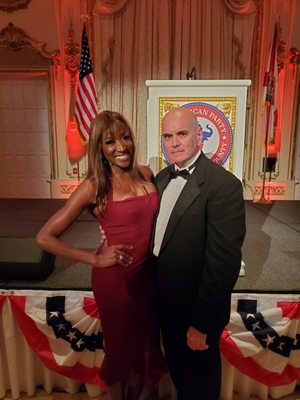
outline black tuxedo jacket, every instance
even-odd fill
[[[163,327],[176,329],[181,327],[185,330],[190,324],[204,333],[220,332],[228,322],[230,315],[230,307],[231,293],[238,277],[241,264],[241,249],[245,234],[244,202],[241,183],[234,175],[212,162],[202,153],[197,161],[195,169],[189,178],[175,205],[168,223],[157,261],[157,271],[161,305],[162,321]],[[164,169],[156,176],[155,181],[159,192],[160,198],[170,179],[168,170]]]

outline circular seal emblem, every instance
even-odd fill
[[[210,160],[218,164],[223,165],[229,157],[232,148],[233,138],[231,125],[225,115],[216,107],[207,103],[201,102],[193,102],[182,105],[182,107],[190,109],[196,116],[199,124],[202,128],[203,132],[203,137],[202,141],[203,145],[202,151]],[[162,151],[164,158],[169,165],[171,163],[166,154],[162,140]]]

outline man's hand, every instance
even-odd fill
[[[193,350],[205,350],[209,347],[206,342],[207,338],[207,334],[202,333],[192,326],[190,326],[187,332],[187,346],[191,348]]]

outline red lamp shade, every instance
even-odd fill
[[[82,143],[77,129],[76,122],[74,121],[69,120],[67,128],[66,137],[67,152],[69,159],[71,162],[75,162],[80,161],[85,154],[86,152],[86,146]]]
[[[275,144],[271,143],[273,144],[268,144],[268,155],[269,157],[276,156],[278,152],[278,146],[274,143]]]

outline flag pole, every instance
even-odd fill
[[[268,153],[267,148],[268,148],[268,144],[265,143],[265,151],[263,167],[263,174],[262,187],[261,196],[258,200],[254,201],[257,203],[264,204],[272,204],[272,202],[271,200],[266,198],[265,196],[265,192],[266,186],[265,188],[266,180],[266,175],[267,157]]]
[[[77,162],[77,179],[79,183],[80,181],[80,165],[78,160]]]
[[[269,199],[266,199],[265,195],[266,187],[266,172],[267,168],[268,146],[269,130],[271,109],[271,105],[274,104],[274,95],[275,75],[274,77],[275,68],[277,68],[277,41],[278,37],[277,30],[277,25],[275,25],[274,33],[269,64],[268,69],[265,75],[264,81],[264,85],[266,88],[266,100],[265,98],[266,106],[266,124],[264,144],[264,156],[262,180],[262,189],[260,198],[253,202],[264,204],[270,204],[273,202]]]
[[[264,153],[263,172],[262,189],[261,193],[261,197],[257,200],[255,201],[256,203],[265,204],[271,204],[272,202],[271,200],[266,198],[265,196],[265,192],[266,186],[265,188],[266,180],[267,159],[268,155],[268,142],[269,130],[270,110],[271,106],[269,102],[267,105],[267,113],[266,128],[264,144],[264,148],[265,152]]]

